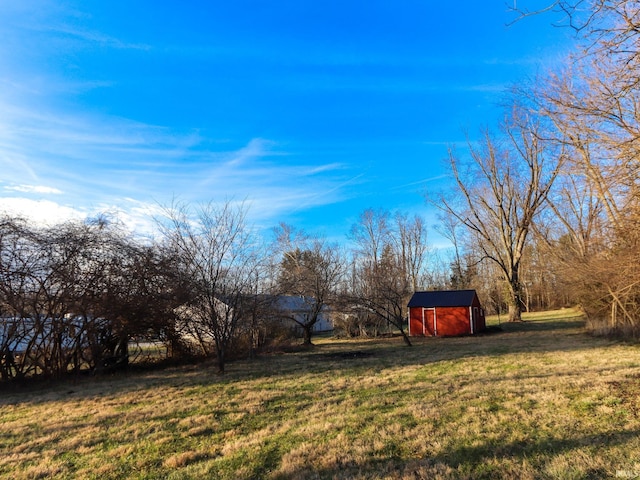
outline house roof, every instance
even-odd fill
[[[408,307],[443,307],[466,306],[472,305],[476,292],[475,290],[449,290],[445,291],[423,291],[415,292],[408,303]]]
[[[274,303],[276,307],[283,310],[296,311],[306,311],[310,309],[310,305],[314,303],[313,299],[307,299],[303,297],[297,296],[285,295],[281,295],[276,297]]]
[[[315,299],[308,297],[304,297],[292,295],[264,295],[264,298],[268,300],[273,307],[281,310],[293,312],[308,312],[315,303]],[[323,305],[320,310],[324,311],[327,309],[326,305]]]

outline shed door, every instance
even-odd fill
[[[424,335],[437,335],[437,328],[436,321],[435,308],[423,308],[424,330]]]

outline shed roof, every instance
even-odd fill
[[[423,291],[415,292],[408,303],[408,307],[444,307],[467,306],[472,305],[476,292],[475,290],[449,290],[445,291]]]

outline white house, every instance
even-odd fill
[[[298,322],[302,323],[306,323],[314,305],[315,300],[311,298],[291,295],[279,295],[271,297],[271,304],[280,319],[284,322],[289,322],[292,328],[299,330],[300,328]],[[334,327],[330,315],[330,310],[326,305],[322,305],[318,318],[313,327],[313,333],[332,331]]]

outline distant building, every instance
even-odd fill
[[[272,313],[286,326],[288,326],[300,333],[303,331],[298,322],[303,323],[307,323],[315,304],[315,300],[309,297],[305,297],[289,295],[275,295],[269,297]],[[321,309],[316,322],[313,327],[313,333],[318,333],[332,331],[334,327],[330,315],[329,309],[326,305],[322,305]]]

